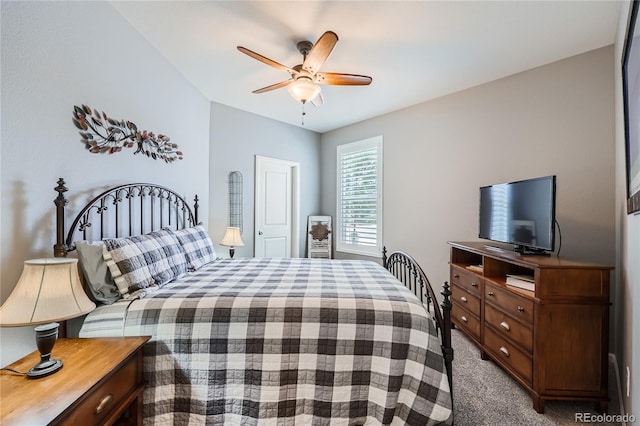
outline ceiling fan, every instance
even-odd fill
[[[301,41],[297,43],[297,49],[303,56],[303,62],[290,68],[241,46],[237,46],[238,50],[255,59],[275,68],[289,73],[292,78],[252,91],[257,94],[266,92],[287,86],[290,94],[297,100],[304,104],[308,101],[317,106],[322,105],[324,101],[318,84],[335,85],[369,85],[372,81],[371,77],[362,75],[328,72],[319,72],[319,70],[330,54],[338,40],[338,35],[331,31],[326,31],[314,44],[309,41]]]

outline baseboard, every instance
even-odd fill
[[[619,400],[620,414],[625,415],[624,404],[624,400],[622,392],[621,380],[620,373],[618,368],[617,359],[614,353],[609,353],[608,356],[610,365],[612,363],[613,365],[616,382],[618,398]],[[627,426],[627,423],[623,421],[622,424],[623,426]]]

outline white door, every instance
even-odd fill
[[[296,237],[298,233],[298,197],[297,193],[299,170],[299,164],[292,162],[265,157],[256,156],[255,213],[255,226],[254,247],[255,257],[298,257],[298,242]]]

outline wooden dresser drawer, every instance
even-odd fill
[[[512,292],[486,282],[484,287],[485,297],[485,301],[495,306],[499,309],[526,324],[532,324],[533,320],[533,308],[534,304],[532,300],[527,299]]]
[[[533,334],[532,329],[513,319],[512,317],[505,314],[488,303],[485,307],[484,323],[496,329],[497,333],[509,339],[518,344],[530,354],[532,354],[533,346]]]
[[[103,383],[99,383],[86,397],[69,417],[65,418],[62,424],[67,424],[71,425],[80,424],[101,424],[107,415],[111,414],[113,408],[118,406],[128,394],[133,393],[136,389],[138,376],[138,357],[133,357],[109,378],[108,376]]]
[[[452,265],[451,268],[451,280],[454,285],[457,285],[466,290],[472,294],[480,297],[482,293],[482,283],[483,281],[482,277],[478,275],[459,267]]]
[[[454,303],[452,307],[452,321],[458,326],[463,329],[470,334],[475,339],[480,343],[480,331],[481,325],[479,319],[458,305]]]
[[[458,304],[478,317],[480,317],[480,299],[477,297],[455,285],[451,287],[452,294],[451,299],[454,304]]]
[[[498,361],[506,365],[511,370],[519,376],[526,382],[529,387],[532,383],[532,361],[531,357],[518,349],[507,340],[493,332],[492,329],[485,326],[484,331],[484,346],[489,353]]]

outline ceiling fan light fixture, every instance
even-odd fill
[[[315,98],[319,94],[321,90],[319,86],[311,80],[311,78],[304,76],[299,77],[288,85],[288,90],[292,97],[300,102],[305,103]]]

